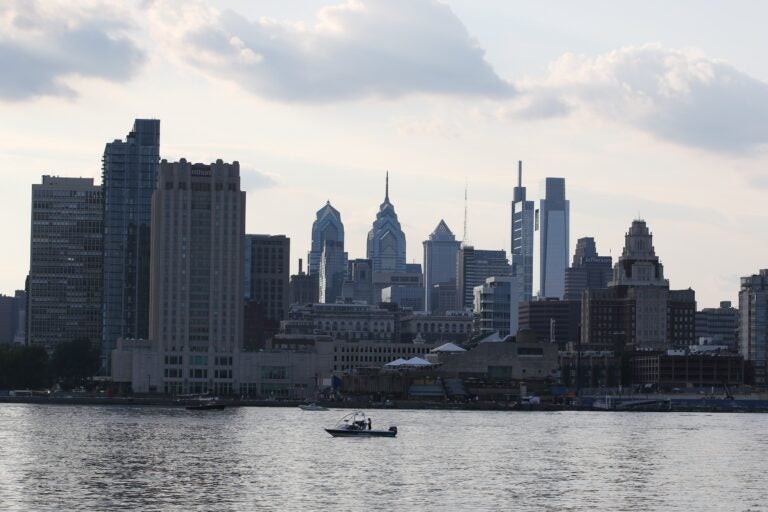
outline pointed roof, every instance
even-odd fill
[[[399,358],[395,360],[388,363],[383,366],[388,367],[394,367],[401,366],[405,364],[406,364],[406,360],[402,358]]]
[[[441,219],[437,226],[430,235],[429,240],[448,241],[455,241],[455,236],[443,219]]]
[[[430,366],[433,364],[428,361],[422,358],[418,357],[413,357],[405,361],[404,365],[415,366]]]

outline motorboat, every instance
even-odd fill
[[[226,408],[226,404],[221,402],[216,398],[199,398],[185,407],[188,410],[222,410]]]
[[[391,426],[386,430],[373,429],[371,419],[366,416],[364,412],[360,411],[356,411],[341,418],[335,427],[325,429],[331,436],[336,437],[396,437],[397,433],[397,426]]]
[[[328,411],[329,409],[321,405],[315,403],[311,403],[309,404],[301,404],[298,406],[301,410],[308,411]]]

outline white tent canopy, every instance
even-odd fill
[[[431,350],[430,352],[434,353],[447,352],[466,352],[466,350],[453,343],[448,342],[442,345]]]
[[[399,358],[395,360],[388,363],[383,366],[387,367],[398,367],[407,364],[406,360],[402,358]]]
[[[430,366],[432,363],[422,358],[416,357],[411,358],[406,361],[405,361],[404,365],[415,366]]]

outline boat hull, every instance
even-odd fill
[[[388,437],[392,438],[396,437],[397,433],[396,431],[386,430],[356,430],[334,429],[325,429],[332,437]]]
[[[226,404],[207,404],[205,405],[193,405],[185,407],[188,410],[222,410],[226,408]]]

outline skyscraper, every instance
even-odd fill
[[[539,201],[539,207],[534,213],[535,246],[534,271],[539,297],[564,298],[564,291],[565,270],[568,266],[569,234],[569,202],[566,198],[564,178],[550,178],[545,178],[544,187],[545,197]]]
[[[289,279],[290,239],[284,235],[246,235],[244,242],[244,297],[247,305],[244,314],[244,346],[248,349],[263,348],[268,337],[279,332],[280,321],[287,319],[289,302]]]
[[[565,300],[581,301],[583,290],[588,288],[597,289],[606,287],[612,276],[612,256],[598,256],[594,238],[587,237],[578,239],[572,262],[572,266],[565,271]]]
[[[93,185],[93,178],[66,178],[43,176],[41,184],[32,185],[32,217],[27,330],[29,344],[53,348],[59,343],[87,339],[96,347],[101,341],[103,221],[102,187]]]
[[[522,300],[529,301],[533,294],[534,240],[534,202],[526,199],[526,187],[522,187],[522,161],[518,161],[518,185],[514,188],[511,215],[511,251],[512,275],[518,279],[520,285],[518,289],[521,291]]]
[[[124,141],[118,140],[106,144],[102,163],[104,198],[103,206],[104,228],[103,277],[102,358],[105,369],[110,364],[110,353],[118,338],[148,338],[149,299],[151,200],[155,188],[159,156],[160,120],[136,119],[132,130]]]
[[[340,214],[328,201],[321,209],[317,211],[316,218],[312,226],[311,249],[308,255],[308,269],[307,273],[310,275],[317,275],[320,268],[320,262],[325,240],[330,240],[344,243],[344,228]]]
[[[755,377],[755,384],[759,386],[765,386],[768,381],[768,269],[761,269],[758,274],[742,277],[739,295],[739,350],[744,359],[753,362]]]
[[[518,330],[518,308],[521,301],[520,292],[518,288],[519,282],[515,277],[488,277],[484,283],[474,288],[474,312],[478,317],[479,333],[486,335],[497,331],[500,336],[516,335]]]
[[[387,173],[385,189],[385,197],[371,229],[368,234],[367,243],[367,258],[372,261],[374,272],[406,272],[406,239],[399,222],[394,207],[389,199],[388,190],[388,173]]]
[[[347,268],[347,254],[344,250],[343,242],[331,240],[325,240],[323,250],[321,257],[319,273],[319,303],[335,303],[342,295],[342,290]]]
[[[511,275],[511,269],[504,250],[476,250],[473,246],[465,245],[459,249],[457,260],[457,310],[473,309],[474,299],[474,288],[483,284],[488,277],[507,277]]]
[[[456,265],[460,242],[456,240],[454,235],[442,218],[434,231],[429,235],[429,239],[423,242],[424,267],[425,311],[432,312],[433,308],[432,296],[435,285],[456,285]]]
[[[150,337],[155,351],[164,354],[165,369],[163,381],[165,393],[200,393],[210,391],[224,395],[232,392],[232,372],[242,339],[244,282],[243,273],[243,247],[245,220],[245,193],[240,190],[239,163],[225,164],[221,159],[209,165],[192,164],[182,159],[173,163],[163,160],[160,165],[157,190],[152,200],[152,235]]]

